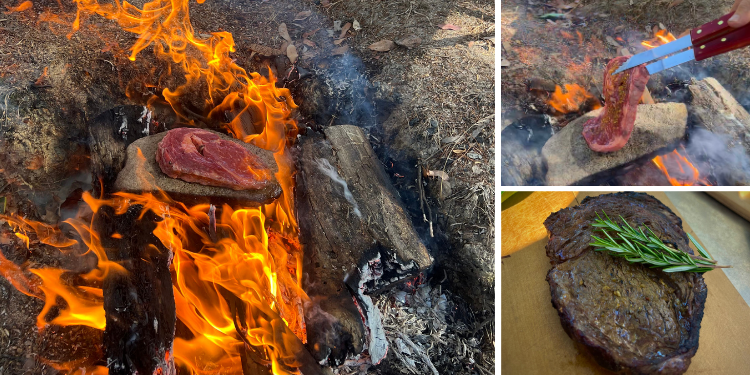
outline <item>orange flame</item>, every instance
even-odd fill
[[[687,157],[680,154],[677,150],[673,150],[673,152],[663,155],[655,157],[652,161],[666,177],[672,186],[690,186],[701,185],[703,186],[711,184],[705,178],[701,177],[700,172]]]
[[[25,1],[23,2],[17,6],[13,7],[7,6],[5,7],[9,10],[2,13],[6,14],[9,14],[17,12],[22,12],[26,10],[30,9],[33,7],[33,3],[30,1]]]
[[[177,316],[194,335],[191,339],[175,338],[174,360],[193,374],[242,373],[240,353],[246,344],[256,349],[275,374],[296,373],[296,353],[307,339],[302,304],[308,298],[300,287],[302,276],[302,255],[293,203],[294,169],[291,156],[285,151],[287,140],[296,136],[297,126],[290,113],[296,106],[288,89],[276,88],[276,79],[269,69],[268,78],[246,71],[235,63],[229,54],[235,51],[233,36],[227,32],[214,32],[207,38],[196,36],[190,22],[188,0],[155,0],[145,3],[142,8],[117,0],[104,4],[94,0],[75,0],[78,7],[71,34],[79,30],[87,19],[95,14],[118,23],[124,30],[139,35],[130,50],[129,59],[134,62],[140,52],[152,45],[157,57],[174,65],[166,74],[182,74],[185,83],[173,88],[163,87],[161,97],[151,96],[149,103],[164,99],[186,123],[226,121],[225,112],[233,116],[224,126],[236,137],[273,152],[279,168],[276,177],[282,187],[282,195],[276,202],[260,207],[235,209],[225,204],[216,220],[216,233],[206,233],[212,211],[208,204],[188,207],[167,197],[163,192],[139,194],[117,193],[110,199],[98,199],[85,192],[82,198],[95,215],[103,205],[112,206],[118,215],[137,204],[162,216],[153,234],[174,254],[172,268]],[[44,294],[45,305],[38,318],[40,329],[49,324],[78,324],[103,329],[105,325],[101,284],[109,272],[127,272],[118,264],[108,260],[97,233],[80,218],[65,221],[78,233],[81,241],[64,238],[58,229],[12,216],[10,221],[20,239],[34,232],[40,242],[63,249],[78,246],[98,256],[97,268],[81,276],[84,286],[69,286],[61,278],[65,271],[58,269],[31,269],[41,281],[39,288]],[[51,322],[44,319],[59,296],[67,305]],[[45,11],[37,21],[64,26],[66,19]],[[190,103],[191,110],[186,110],[183,101],[203,96],[203,103]],[[106,374],[106,367],[86,370]]]
[[[597,109],[601,107],[600,103],[589,93],[582,87],[577,84],[565,84],[565,94],[559,85],[557,86],[548,103],[551,106],[559,113],[565,113],[578,112],[583,104],[592,99],[596,102],[591,109]]]
[[[676,39],[671,33],[666,30],[660,30],[656,33],[654,38],[646,41],[641,42],[642,45],[648,49],[652,49],[670,42],[676,40]]]

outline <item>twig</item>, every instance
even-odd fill
[[[434,366],[431,361],[429,357],[415,344],[405,335],[401,332],[399,332],[399,337],[411,347],[414,349],[415,353],[421,356],[423,361],[425,362],[430,369],[434,375],[441,375]]]

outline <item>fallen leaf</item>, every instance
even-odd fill
[[[667,29],[665,25],[663,23],[659,23],[659,26],[661,30],[665,30]]]
[[[566,10],[572,9],[578,6],[579,5],[575,3],[571,3],[569,4],[562,4],[558,6],[559,9]]]
[[[293,44],[289,44],[289,45],[286,50],[286,54],[289,59],[293,65],[295,63],[298,57],[298,53],[295,46]]]
[[[625,26],[624,25],[620,25],[620,26],[615,27],[614,31],[617,33],[618,33],[624,30]]]
[[[304,52],[301,57],[303,59],[309,59],[318,55],[317,54],[315,51],[306,51],[308,52]]]
[[[437,26],[444,30],[451,30],[456,31],[461,30],[461,27],[451,24],[441,24]]]
[[[606,41],[611,45],[619,49],[620,48],[622,47],[618,42],[614,40],[611,36],[607,35],[608,36],[605,36]]]
[[[284,51],[285,52],[290,43],[286,41],[281,45],[281,47],[279,49],[280,51]]]
[[[555,20],[563,18],[566,18],[565,14],[559,13],[547,13],[540,16],[538,18],[550,20]]]
[[[441,140],[441,143],[445,144],[454,143],[458,142],[458,141],[462,140],[463,136],[459,135],[455,136],[452,136],[446,137]]]
[[[332,55],[342,55],[346,53],[350,47],[345,45],[346,46],[343,46],[336,48],[332,51]]]
[[[311,47],[315,48],[316,46],[316,44],[310,40],[308,39],[303,39],[303,44],[304,44]]]
[[[470,41],[468,44],[468,47],[474,47],[472,46],[476,43],[474,41]]]
[[[675,0],[671,1],[667,8],[668,9],[670,9],[683,3],[685,1],[683,0]]]
[[[356,31],[357,31],[361,30],[361,26],[359,22],[355,19],[354,21],[353,19],[352,28]]]
[[[506,59],[502,58],[501,59],[501,67],[509,67],[510,65],[510,64]]]
[[[312,36],[316,34],[320,29],[321,28],[317,28],[317,29],[303,33],[302,36],[303,39],[307,39]]]
[[[503,49],[507,52],[509,53],[512,52],[512,47],[510,42],[508,41],[503,41],[502,44]]]
[[[342,43],[345,39],[346,38],[340,38],[342,39],[338,39],[333,42],[336,45],[338,45]]]
[[[347,22],[342,28],[339,38],[344,38],[349,29],[351,28],[352,24]]]
[[[296,14],[294,21],[303,20],[311,16],[312,12],[309,10],[305,11],[303,11]]]
[[[466,152],[466,150],[456,149],[455,149],[451,151],[454,153],[459,154]]]
[[[328,0],[321,0],[321,5],[326,8],[330,6],[330,1]]]
[[[414,35],[410,35],[406,37],[395,41],[396,44],[405,47],[409,49],[411,49],[420,45],[422,41],[420,37]]]
[[[291,39],[288,32],[287,27],[285,23],[281,23],[279,26],[278,30],[281,37],[286,40],[286,41],[291,42]]]
[[[384,52],[389,51],[396,47],[396,45],[393,41],[389,40],[381,40],[381,41],[371,44],[368,48],[374,51]]]

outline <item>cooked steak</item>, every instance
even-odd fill
[[[663,241],[681,250],[692,253],[686,233],[682,230],[680,218],[655,198],[643,193],[618,193],[585,198],[578,206],[564,209],[550,215],[544,223],[551,236],[545,250],[553,265],[547,276],[554,306],[568,335],[587,349],[601,366],[613,371],[636,374],[680,374],[686,371],[698,347],[699,333],[707,291],[702,275],[694,273],[668,273],[601,252],[597,252],[589,244],[596,228],[591,225],[598,213],[606,212],[613,221],[621,216],[634,227],[647,226]]]
[[[202,129],[192,128],[178,128],[169,131],[159,144],[156,154],[156,159],[162,171],[170,177],[205,185],[230,188],[235,190],[262,189],[273,182],[272,173],[268,166],[258,157],[243,147],[229,140],[223,139],[216,133]]]
[[[621,56],[613,59],[607,65],[604,75],[603,93],[605,98],[605,108],[600,116],[586,122],[583,126],[583,135],[590,149],[599,152],[614,152],[624,147],[633,131],[638,103],[644,91],[650,75],[644,65],[638,66],[620,73],[613,76],[612,73],[628,60],[628,57]]]

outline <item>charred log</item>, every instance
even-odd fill
[[[373,151],[363,130],[355,126],[345,125],[329,127],[325,131],[325,136],[315,135],[306,137],[302,141],[296,192],[302,241],[306,254],[306,268],[309,272],[305,287],[313,302],[306,309],[306,318],[308,322],[309,348],[317,360],[340,363],[350,355],[359,355],[366,348],[374,363],[380,362],[387,349],[378,312],[367,294],[374,293],[391,284],[399,282],[422,271],[431,265],[432,259],[416,232],[382,166]]]
[[[175,304],[169,267],[172,260],[172,254],[153,233],[159,216],[149,211],[140,218],[142,206],[134,205],[121,215],[115,215],[113,208],[106,206],[100,208],[94,226],[107,253],[109,260],[119,262],[128,272],[110,272],[103,284],[104,305],[106,324],[103,340],[110,375],[155,374],[171,375],[175,373],[174,358],[172,351],[176,318]]]

